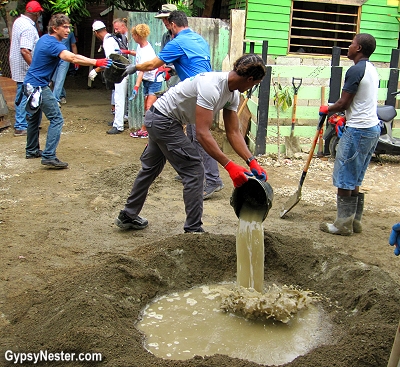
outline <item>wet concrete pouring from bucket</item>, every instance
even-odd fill
[[[50,351],[99,352],[103,354],[105,366],[153,367],[174,366],[184,367],[199,366],[221,367],[258,366],[255,362],[220,354],[203,357],[194,357],[184,361],[159,358],[146,350],[144,335],[135,327],[140,321],[142,310],[156,298],[176,292],[187,292],[195,286],[225,282],[236,282],[236,244],[234,235],[213,235],[208,233],[198,236],[188,234],[176,235],[134,249],[130,254],[118,256],[102,256],[94,265],[70,276],[68,280],[62,280],[13,300],[14,316],[9,323],[0,329],[1,336],[8,346],[16,346],[15,351],[37,351],[46,349]],[[324,297],[318,304],[331,326],[325,342],[283,366],[310,367],[334,365],[342,367],[357,366],[386,366],[398,321],[398,308],[400,293],[397,286],[387,274],[375,266],[362,263],[349,256],[343,255],[328,247],[323,247],[304,238],[271,234],[267,227],[264,236],[265,260],[265,284],[296,284],[305,290],[310,289]],[[81,366],[76,363],[71,363],[67,366]],[[225,335],[227,340],[234,335]]]
[[[143,319],[137,326],[146,336],[146,348],[158,357],[176,359],[189,359],[197,355],[203,356],[221,354],[243,359],[266,365],[280,365],[291,361],[300,355],[304,355],[314,348],[329,341],[330,325],[322,310],[310,305],[319,298],[313,297],[312,292],[299,290],[292,286],[279,287],[275,284],[264,292],[264,239],[263,222],[272,204],[273,192],[269,184],[256,180],[250,180],[245,184],[235,190],[231,201],[239,220],[236,238],[237,272],[236,285],[207,285],[197,288],[164,296],[156,300],[143,311]]]

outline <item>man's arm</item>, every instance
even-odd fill
[[[23,58],[28,65],[31,65],[32,61],[32,54],[31,50],[30,50],[26,48],[21,48],[20,51]]]
[[[163,61],[157,57],[156,57],[153,59],[140,64],[136,64],[136,70],[143,71],[150,71],[158,68],[159,67],[164,65],[165,64],[164,61]]]
[[[349,93],[343,90],[340,98],[332,105],[328,107],[329,114],[330,113],[339,112],[347,110],[349,107],[354,98],[355,94]]]
[[[77,48],[76,43],[72,43],[71,46],[71,50],[74,54],[78,54],[78,52]]]
[[[99,65],[99,64],[98,60],[106,60],[108,59],[94,59],[88,58],[79,54],[74,54],[74,53],[67,50],[63,50],[59,55],[59,57],[63,60],[74,64],[78,64],[84,66],[97,66],[101,67],[103,66],[105,67],[107,65]],[[113,63],[111,62],[113,61],[109,60],[109,64]],[[106,64],[105,61],[104,64]]]

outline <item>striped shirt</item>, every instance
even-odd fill
[[[21,49],[28,49],[33,52],[35,45],[39,38],[39,36],[34,21],[23,14],[15,20],[12,29],[10,52],[10,58],[9,56],[12,79],[17,82],[23,82],[29,66],[23,58],[21,53]]]

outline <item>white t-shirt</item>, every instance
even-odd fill
[[[118,53],[114,50],[119,50],[120,48],[117,41],[110,35],[112,34],[107,33],[103,40],[103,48],[105,55],[106,58],[108,58],[110,54],[113,54]]]
[[[221,109],[226,109],[236,111],[239,105],[240,95],[239,91],[230,91],[228,87],[228,76],[229,72],[209,72],[205,73],[201,73],[193,77],[188,78],[171,88],[160,98],[154,103],[154,107],[166,116],[179,120],[183,124],[195,124],[195,115],[196,105],[213,111],[214,118]]]
[[[359,128],[367,128],[375,126],[379,123],[377,115],[377,106],[379,82],[379,76],[374,66],[366,59],[361,59],[358,63],[349,68],[346,74],[343,90],[349,93],[354,94],[354,98],[348,109],[345,111],[346,115],[346,125],[350,127]]]
[[[136,52],[136,64],[140,64],[147,61],[153,60],[156,56],[156,55],[150,43],[146,43],[148,44],[142,48],[139,44],[137,47]],[[157,69],[156,69],[149,71],[145,71],[143,75],[143,80],[154,82],[155,80],[156,73]]]

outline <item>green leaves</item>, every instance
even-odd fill
[[[62,13],[66,15],[70,18],[72,24],[79,23],[82,19],[86,17],[90,17],[90,14],[86,7],[86,2],[82,0],[48,0],[43,3],[43,7],[51,13],[51,14]]]
[[[274,103],[277,109],[279,109],[283,112],[284,112],[289,108],[292,106],[292,102],[291,89],[289,86],[282,87],[281,83],[274,82],[275,95],[274,98]]]

